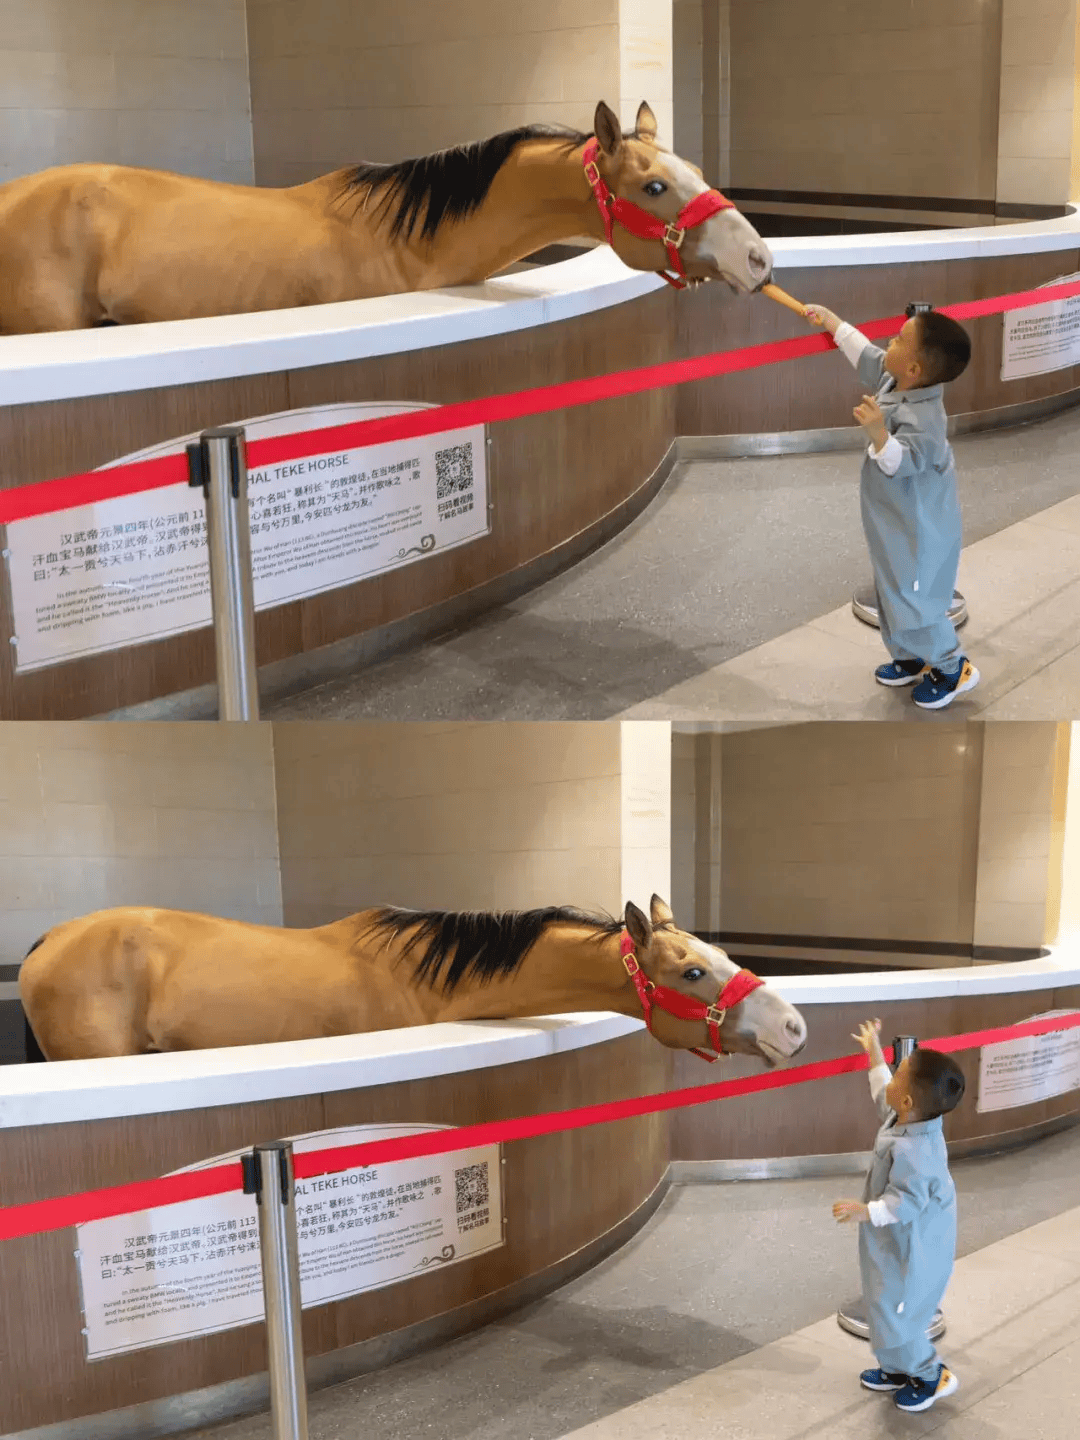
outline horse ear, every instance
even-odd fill
[[[640,138],[650,141],[655,141],[657,134],[658,127],[655,115],[646,101],[642,101],[637,112],[635,127],[636,131]]]
[[[614,157],[622,144],[622,131],[620,123],[614,112],[602,99],[597,105],[594,118],[594,132],[602,151],[610,157]]]
[[[651,919],[653,926],[668,924],[673,924],[675,917],[669,905],[657,895],[653,894],[650,904]]]
[[[631,902],[627,902],[624,915],[624,923],[637,949],[646,949],[651,942],[653,933],[650,921],[642,911]]]

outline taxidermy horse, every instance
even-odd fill
[[[723,952],[676,928],[670,908],[654,895],[649,916],[628,903],[622,922],[560,907],[508,913],[443,913],[376,907],[314,929],[285,929],[156,908],[114,908],[60,924],[38,941],[22,964],[18,984],[26,1018],[45,1059],[63,1060],[279,1042],[445,1022],[609,1010],[645,1020],[656,1038],[671,1048],[696,1049],[710,1059],[721,1053],[752,1054],[773,1065],[798,1053],[806,1042],[806,1026],[798,1011],[761,981],[736,965]]]
[[[585,236],[610,243],[628,267],[677,275],[673,283],[721,279],[743,294],[757,290],[771,279],[772,258],[766,243],[731,203],[705,185],[697,169],[656,144],[656,119],[646,103],[640,107],[634,131],[624,135],[613,111],[601,101],[595,113],[595,136],[555,127],[529,125],[472,144],[393,164],[358,164],[290,188],[259,188],[109,164],[83,163],[49,169],[0,185],[0,335],[263,311],[476,283],[550,243]]]

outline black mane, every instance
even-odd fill
[[[457,221],[468,217],[483,203],[499,170],[524,142],[536,139],[552,139],[564,142],[567,152],[589,141],[590,135],[560,126],[528,125],[479,141],[391,164],[362,163],[346,172],[343,196],[379,196],[375,214],[391,221],[390,238],[410,240],[418,226],[423,239],[433,238],[445,220]]]
[[[394,939],[411,931],[403,948],[402,958],[413,956],[416,961],[416,981],[441,990],[448,997],[465,978],[476,978],[482,985],[500,976],[513,976],[543,932],[554,923],[562,922],[594,928],[598,939],[621,932],[622,922],[609,916],[594,915],[569,907],[556,907],[510,912],[462,912],[416,911],[386,907],[379,909],[367,930]]]

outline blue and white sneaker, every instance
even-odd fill
[[[951,673],[931,667],[912,693],[913,702],[921,709],[937,709],[947,707],[958,696],[975,688],[980,680],[980,673],[966,657],[961,657],[957,670]]]
[[[910,1413],[917,1413],[928,1409],[940,1400],[955,1393],[959,1386],[959,1380],[945,1365],[941,1365],[936,1383],[913,1379],[894,1396],[894,1403],[898,1409]]]
[[[900,687],[915,683],[929,668],[923,660],[893,660],[878,667],[875,671],[875,679],[881,685],[891,687]]]
[[[874,1368],[863,1371],[860,1376],[860,1383],[862,1387],[875,1392],[893,1392],[900,1391],[909,1385],[910,1381],[906,1374],[886,1372],[880,1368]]]

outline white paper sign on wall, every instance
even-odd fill
[[[1036,1103],[1080,1088],[1080,1027],[1021,1038],[982,1047],[980,1051],[978,1113],[996,1111]],[[1029,1017],[1033,1020],[1070,1016],[1080,1012],[1069,1010],[1060,1010]]]
[[[248,482],[255,609],[264,610],[374,576],[475,540],[490,531],[485,429],[477,425],[464,430],[319,455],[251,471]],[[182,484],[11,523],[7,541],[17,673],[206,627],[212,622],[203,494]],[[242,421],[249,441],[416,411],[428,406],[344,404],[294,411]],[[102,468],[183,451],[192,434],[133,454]]]
[[[1048,373],[1080,364],[1080,295],[1005,313],[1003,317],[1003,338],[1001,380],[1008,381]],[[1080,273],[1055,278],[1039,288],[1071,283],[1080,280]]]
[[[257,1323],[264,1315],[257,1210],[252,1196],[232,1192],[77,1226],[77,1263],[83,1303],[87,1359],[94,1360]],[[347,1171],[297,1182],[296,1200],[302,1304],[308,1308],[387,1286],[486,1253],[504,1243],[500,1147],[496,1145]],[[334,1129],[293,1138],[294,1153],[411,1135],[452,1127],[421,1125],[392,1125]],[[240,1158],[241,1150],[185,1168],[196,1171]]]

